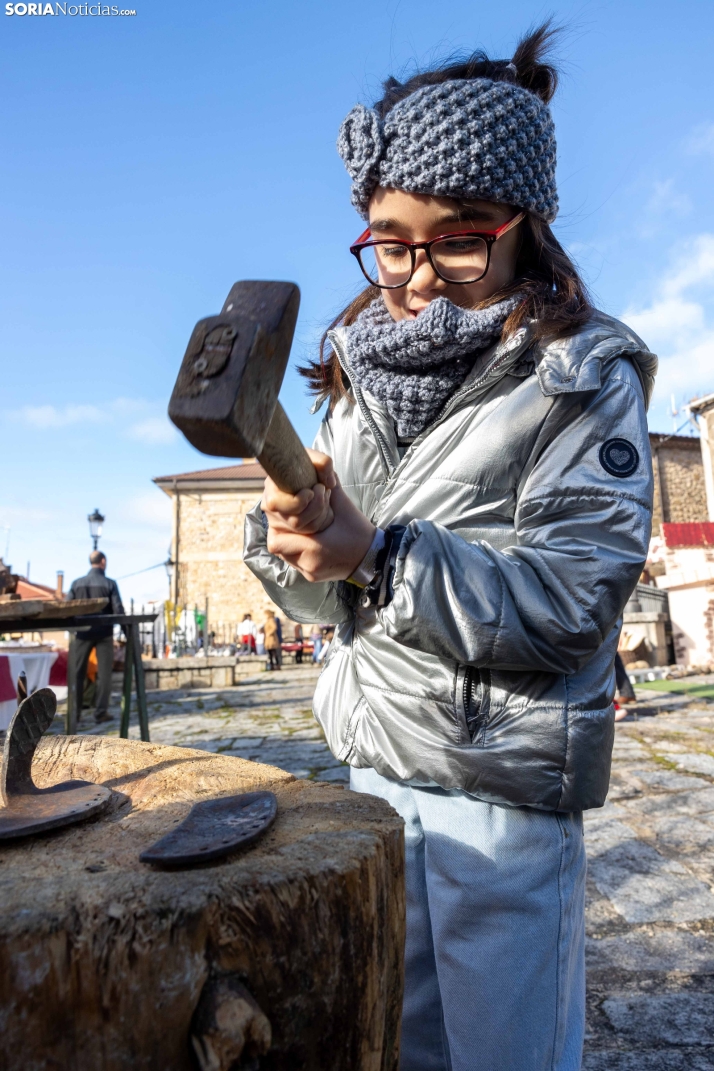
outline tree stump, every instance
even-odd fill
[[[327,784],[299,780],[273,767],[195,750],[98,737],[44,737],[35,754],[33,777],[40,788],[72,777],[100,782],[114,790],[109,810],[94,820],[0,849],[0,1064],[3,1071],[177,1071],[199,1068],[203,1071],[397,1071],[404,932],[403,839],[401,820],[384,801]],[[269,788],[278,798],[278,819],[260,842],[219,862],[176,871],[159,871],[139,862],[139,853],[168,831],[201,799]]]

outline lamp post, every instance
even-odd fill
[[[169,553],[169,556],[164,564],[169,582],[169,594],[171,600],[173,592],[172,585],[175,567],[176,566]]]
[[[169,582],[169,599],[164,616],[165,627],[168,628],[168,634],[165,638],[164,651],[166,651],[166,643],[172,643],[174,634],[176,617],[176,607],[172,605],[173,595],[173,580],[175,569],[175,565],[170,552],[164,564]]]
[[[94,512],[88,515],[87,519],[89,524],[90,533],[93,543],[93,550],[96,551],[98,546],[98,541],[102,534],[102,526],[105,520],[105,515],[104,517],[96,507]]]

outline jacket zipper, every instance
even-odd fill
[[[476,743],[480,733],[488,721],[490,710],[490,671],[484,668],[480,669],[467,665],[464,669],[464,675],[462,687],[462,699],[467,728],[471,743]]]
[[[470,736],[472,736],[472,728],[471,724],[472,720],[473,686],[474,667],[466,665],[465,669],[462,688],[462,693],[463,705],[467,726]]]
[[[379,448],[383,463],[386,469],[388,478],[392,476],[396,469],[391,462],[389,445],[380,430],[362,394],[361,389],[350,374],[349,365],[341,343],[337,337],[330,333],[330,341],[336,351],[340,365],[350,380],[351,386],[362,415],[374,436]]]
[[[461,388],[448,401],[440,416],[417,437],[405,453],[398,466],[393,466],[390,457],[389,446],[376,423],[358,385],[351,376],[348,359],[341,341],[335,332],[330,332],[329,337],[343,371],[348,377],[361,412],[376,440],[386,469],[389,482],[401,467],[416,445],[420,444],[428,434],[442,423],[453,411],[457,404],[471,392],[477,389],[502,362],[513,355],[513,350],[509,349],[494,360],[478,379]],[[527,333],[525,337],[514,349],[519,351],[528,340]]]

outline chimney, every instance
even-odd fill
[[[63,594],[64,572],[58,569],[57,574],[56,590],[55,594],[57,599],[59,600],[63,599]]]
[[[714,392],[689,403],[687,408],[695,418],[700,432],[700,442],[704,472],[708,515],[709,521],[714,521]]]

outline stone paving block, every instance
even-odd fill
[[[631,771],[633,776],[650,788],[671,791],[681,791],[702,789],[708,786],[709,782],[703,779],[677,773],[671,770],[661,768],[649,769],[642,769],[636,768]]]
[[[666,848],[669,853],[680,853],[685,856],[697,854],[703,850],[714,849],[714,816],[710,816],[709,822],[699,820],[691,816],[673,815],[650,820],[650,827],[655,834],[658,847]]]
[[[634,741],[620,742],[616,741],[613,750],[613,757],[618,759],[623,758],[630,758],[634,759],[647,758],[647,752],[642,745]]]
[[[588,810],[583,813],[584,826],[588,830],[592,830],[610,822],[613,818],[622,817],[626,817],[627,811],[617,803],[613,802],[608,798],[602,807]]]
[[[613,937],[595,939],[590,937],[586,939],[586,955],[588,970],[602,970],[615,969],[636,972],[648,971],[673,972],[684,972],[688,974],[714,973],[714,942],[709,935],[700,935],[681,930],[671,930],[651,933],[637,931]]]
[[[623,1052],[612,1050],[586,1053],[582,1066],[582,1071],[714,1071],[714,1056],[705,1053],[676,1051],[646,1050]]]
[[[621,806],[628,811],[637,812],[647,815],[670,814],[677,814],[697,816],[714,812],[714,786],[708,785],[705,789],[673,794],[649,796],[633,800],[624,801]]]
[[[714,776],[714,758],[710,755],[702,753],[686,753],[673,756],[673,759],[679,768],[689,771]]]
[[[693,877],[680,862],[665,858],[652,847],[638,839],[633,829],[621,821],[614,820],[593,830],[587,829],[586,840],[589,861],[588,871],[600,892],[609,898],[617,910],[628,922],[635,923],[662,921],[689,921],[714,918],[714,896],[707,885]]]
[[[614,996],[604,1001],[602,1007],[605,1014],[616,1031],[626,1038],[636,1038],[639,1044],[657,1045],[663,1043],[674,1045],[714,1045],[714,994],[698,992],[679,992],[659,994],[636,994],[628,996]]]

